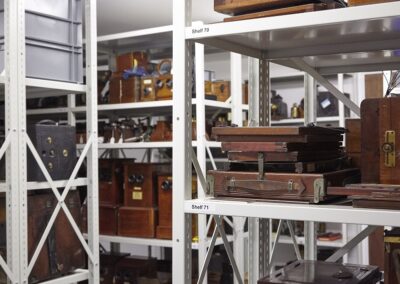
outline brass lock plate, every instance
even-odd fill
[[[382,150],[384,155],[384,163],[385,167],[389,167],[392,168],[396,166],[396,160],[395,135],[395,131],[391,130],[389,130],[385,132],[385,142],[382,146]]]

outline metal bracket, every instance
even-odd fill
[[[382,146],[382,150],[384,154],[384,165],[387,167],[392,168],[396,166],[396,154],[395,139],[396,135],[395,131],[391,130],[389,130],[385,132],[385,142]]]
[[[319,203],[323,196],[324,197],[325,195],[325,188],[326,190],[325,181],[323,178],[319,178],[314,181],[314,203]]]

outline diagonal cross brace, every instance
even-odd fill
[[[292,59],[292,60],[297,67],[301,70],[307,73],[311,76],[329,91],[334,96],[352,111],[357,115],[360,116],[360,108],[352,101],[348,98],[331,83],[325,78],[321,75],[312,67],[303,60],[298,58],[294,58],[296,59]]]
[[[42,248],[58,215],[59,211],[63,209],[65,214],[78,238],[79,239],[89,258],[93,264],[94,260],[93,254],[91,251],[77,225],[64,201],[72,186],[73,180],[75,179],[79,169],[81,166],[89,150],[93,143],[93,135],[90,136],[87,143],[84,148],[81,155],[67,183],[61,196],[55,186],[53,181],[48,172],[28,135],[26,133],[27,145],[35,159],[38,164],[57,199],[58,203],[55,208],[43,234],[39,242],[28,266],[27,275],[30,274]]]
[[[378,228],[375,226],[369,226],[363,230],[346,244],[327,259],[326,258],[326,262],[336,262],[338,261],[346,254],[372,233]]]

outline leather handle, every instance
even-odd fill
[[[237,192],[244,191],[249,193],[261,195],[266,196],[272,196],[286,194],[295,194],[300,196],[305,190],[305,185],[301,182],[293,182],[291,179],[286,182],[281,181],[265,180],[239,180],[231,179],[226,181],[225,187],[228,192]]]
[[[38,122],[37,121],[37,125],[57,125],[57,123],[53,120],[45,119],[47,120],[42,120]]]

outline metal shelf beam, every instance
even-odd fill
[[[354,208],[350,206],[342,205],[324,205],[304,204],[282,203],[266,202],[247,200],[232,200],[212,198],[204,200],[197,199],[193,200],[189,200],[185,202],[185,213],[198,214],[216,214],[226,216],[239,216],[259,218],[284,219],[288,220],[325,222],[370,225],[375,225],[400,226],[400,212],[393,210],[367,209],[359,208]]]

